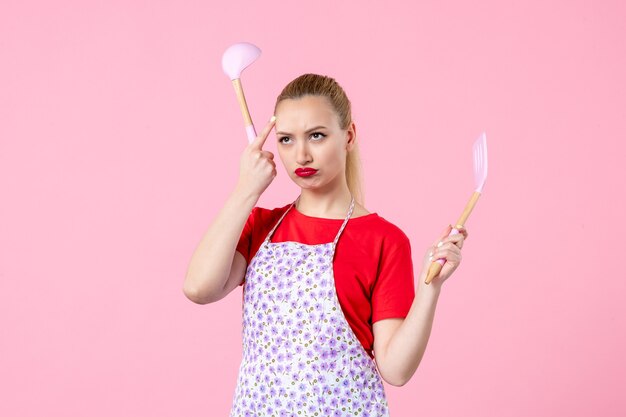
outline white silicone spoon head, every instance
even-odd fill
[[[244,42],[231,45],[223,54],[222,59],[222,67],[225,74],[232,80],[240,78],[241,72],[258,58],[262,51],[256,46],[250,43]]]
[[[486,135],[484,131],[475,142],[473,146],[473,162],[474,178],[477,192],[482,193],[486,180],[488,168],[487,148]]]

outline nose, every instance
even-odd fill
[[[310,153],[308,144],[306,140],[302,141],[297,141],[296,150],[296,162],[300,165],[304,166],[312,162],[312,158]]]

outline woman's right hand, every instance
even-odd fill
[[[277,174],[275,162],[273,160],[274,156],[273,152],[265,151],[262,148],[270,132],[275,124],[275,118],[271,118],[260,134],[245,149],[240,159],[240,173],[237,188],[258,198],[265,190],[273,180]]]

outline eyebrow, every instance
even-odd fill
[[[307,131],[304,132],[307,133],[311,132],[315,130],[322,129],[326,129],[326,127],[320,125],[307,130]],[[277,130],[276,135],[289,135],[289,133],[280,131],[278,131]]]

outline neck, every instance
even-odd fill
[[[336,218],[340,219],[345,217],[348,209],[349,209],[352,196],[345,182],[340,186],[330,190],[301,189],[301,193],[297,203],[296,208],[299,212],[308,216],[333,219]]]

